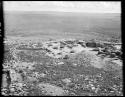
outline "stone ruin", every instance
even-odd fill
[[[30,49],[33,50],[39,50],[37,49],[45,51],[47,56],[54,58],[59,58],[68,59],[70,55],[74,55],[83,51],[92,52],[93,52],[98,56],[102,56],[111,58],[115,58],[119,60],[122,60],[122,53],[121,46],[120,44],[104,43],[97,42],[93,41],[75,40],[60,40],[62,41],[58,40],[60,41],[50,41],[44,42],[38,45],[37,43],[30,43],[24,44],[26,43],[19,44],[16,46],[16,50],[17,48],[18,50],[23,49],[24,51],[24,48],[30,50]],[[3,75],[5,79],[3,79],[4,84],[5,83],[3,87],[8,87],[8,85],[11,81],[11,79],[15,79],[10,77],[12,77],[12,75],[15,76],[20,77],[19,78],[15,78],[16,79],[22,80],[20,79],[18,79],[21,78],[20,75],[14,75],[14,74],[11,69],[10,72],[8,70],[4,69],[3,70]],[[9,52],[9,48],[7,48],[6,47],[5,52]],[[29,67],[27,68],[30,68],[31,64],[27,66]],[[26,63],[22,63],[24,64],[25,67],[26,65]],[[60,92],[61,96],[62,95],[61,93],[63,92]],[[61,63],[59,64],[64,64],[62,63]],[[52,86],[53,88],[55,87],[53,86]],[[61,90],[59,91],[64,91],[62,90]],[[13,48],[14,49],[15,51],[15,48]],[[22,64],[21,62],[20,64]],[[7,82],[8,84],[6,84]],[[54,92],[55,94],[55,91]]]

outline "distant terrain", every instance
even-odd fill
[[[120,14],[112,14],[104,13],[106,14],[92,13],[77,13],[59,12],[6,12],[4,13],[5,25],[5,35],[6,37],[11,36],[27,37],[34,36],[39,36],[42,38],[57,38],[69,38],[88,39],[96,39],[103,40],[110,39],[111,37],[119,39],[121,39],[121,27]]]

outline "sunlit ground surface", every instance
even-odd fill
[[[113,63],[111,58],[102,58],[96,55],[97,52],[91,51],[91,48],[85,48],[81,51],[75,49],[73,49],[77,51],[77,53],[72,53],[64,52],[63,49],[61,54],[63,53],[68,55],[69,56],[64,58],[58,57],[60,58],[55,58],[50,56],[51,54],[46,51],[44,43],[39,41],[39,42],[33,41],[29,42],[29,41],[22,42],[22,44],[17,41],[11,41],[9,40],[5,45],[5,49],[7,49],[5,52],[5,58],[3,66],[4,67],[3,71],[10,71],[10,76],[8,76],[5,72],[3,75],[2,94],[5,95],[15,95],[36,96],[42,96],[46,95],[57,96],[65,96],[63,95],[72,96],[119,96],[123,95],[122,74],[122,64],[121,60],[116,61],[118,62]],[[36,42],[36,46],[33,46],[34,42]],[[56,57],[56,52],[53,51]],[[59,48],[54,48],[57,49]]]

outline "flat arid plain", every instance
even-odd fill
[[[4,14],[5,29],[4,48],[5,49],[4,56],[3,70],[2,93],[3,95],[32,96],[122,96],[123,94],[122,54],[121,31],[121,14],[97,13],[84,13],[62,12],[45,12],[40,11],[36,12],[30,12],[6,11]]]

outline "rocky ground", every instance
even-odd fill
[[[23,41],[18,41],[6,40],[5,43],[5,51],[3,67],[3,77],[2,86],[1,91],[2,89],[2,95],[7,95],[30,96],[84,96],[119,96],[123,95],[122,63],[122,55],[121,44],[99,42],[70,39],[71,40],[64,40],[50,41],[44,42],[27,40]]]

